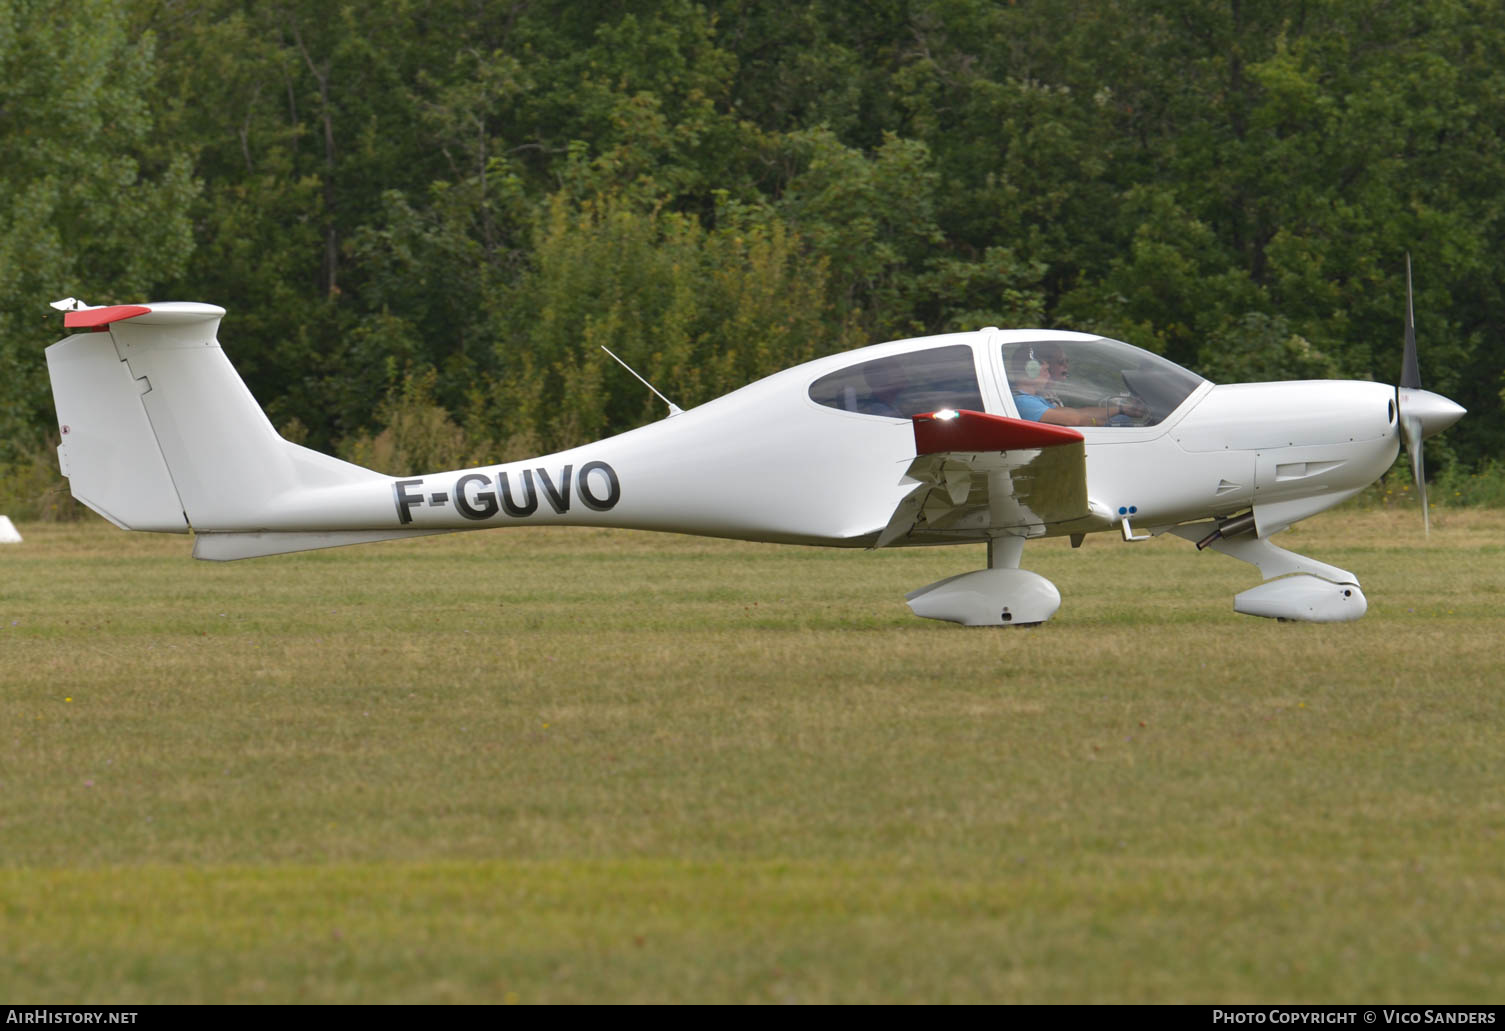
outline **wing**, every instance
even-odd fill
[[[913,417],[917,456],[905,472],[917,485],[901,502],[872,547],[884,547],[902,539],[911,543],[937,543],[959,539],[982,539],[999,530],[1022,531],[1026,536],[1042,536],[1050,525],[1072,524],[1095,529],[1103,520],[1091,508],[1087,495],[1083,436],[1073,429],[977,412],[945,410]]]

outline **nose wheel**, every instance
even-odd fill
[[[1235,596],[1234,609],[1239,613],[1291,621],[1312,622],[1343,622],[1359,619],[1367,610],[1367,601],[1354,575],[1350,572],[1289,551],[1253,534],[1253,519],[1229,521],[1220,526],[1208,522],[1174,527],[1171,532],[1211,549],[1257,566],[1265,582]],[[1218,531],[1227,532],[1230,527],[1236,527],[1231,535],[1223,536]]]

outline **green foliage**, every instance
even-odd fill
[[[193,242],[185,206],[197,192],[186,147],[158,147],[148,95],[154,59],[154,38],[128,35],[124,2],[89,0],[67,5],[21,0],[0,0],[0,462],[23,462],[54,422],[40,346],[62,335],[60,320],[46,304],[70,293],[96,304],[135,300],[151,294],[185,265]]]
[[[89,510],[74,501],[65,478],[60,474],[56,452],[57,438],[46,439],[29,454],[21,454],[6,463],[0,463],[0,513],[13,519],[44,522],[68,522],[88,518]]]
[[[377,435],[384,398],[432,370],[431,398],[471,439],[506,454],[629,427],[661,410],[596,348],[607,342],[683,405],[800,357],[865,342],[986,325],[1057,325],[1119,336],[1222,379],[1322,375],[1395,380],[1400,362],[1404,252],[1414,253],[1423,381],[1471,410],[1447,438],[1463,471],[1505,451],[1505,346],[1501,346],[1505,249],[1505,7],[1485,0],[1231,4],[1218,0],[998,4],[992,0],[916,0],[906,3],[637,0],[617,5],[391,0],[374,3],[88,0],[69,6],[0,0],[0,458],[29,456],[52,423],[39,347],[58,335],[44,303],[69,292],[95,303],[173,297],[226,304],[226,349],[277,425],[297,420],[319,449]]]
[[[871,159],[859,150],[841,144],[829,130],[823,128],[789,135],[790,159],[799,169],[784,189],[778,208],[806,239],[812,251],[826,260],[832,270],[841,314],[870,311],[875,336],[885,337],[908,321],[907,289],[924,256],[944,239],[935,221],[934,193],[939,179],[930,166],[928,149],[921,143],[888,135]]]
[[[1216,332],[1204,343],[1197,356],[1197,368],[1212,381],[1225,383],[1256,382],[1290,379],[1319,379],[1338,378],[1341,374],[1336,362],[1302,337],[1292,332],[1288,320],[1281,316],[1272,317],[1252,311],[1229,329]]]
[[[1260,293],[1242,270],[1220,266],[1214,227],[1193,217],[1167,191],[1146,188],[1130,190],[1123,199],[1124,207],[1140,219],[1125,255],[1111,261],[1100,280],[1076,288],[1062,299],[1061,310],[1070,324],[1122,338],[1193,366],[1208,338],[1226,332],[1239,317],[1261,303]]]
[[[1505,462],[1498,458],[1490,458],[1474,472],[1459,464],[1449,465],[1429,488],[1429,501],[1440,505],[1505,507]]]
[[[343,440],[338,455],[347,461],[390,475],[408,475],[429,470],[458,468],[480,463],[485,457],[474,453],[465,433],[433,399],[435,372],[431,371],[404,376],[400,385],[390,392],[377,411],[375,420],[384,427],[379,433],[354,435]]]
[[[517,437],[551,447],[571,446],[664,415],[663,405],[600,349],[606,346],[683,408],[696,405],[788,365],[852,345],[849,333],[826,317],[826,260],[803,251],[796,236],[768,210],[726,205],[715,228],[707,229],[693,216],[642,206],[619,193],[578,201],[556,195],[536,229],[535,267],[519,282],[497,324],[496,376],[489,389],[488,421],[498,447]]]

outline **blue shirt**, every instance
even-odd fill
[[[1048,410],[1059,405],[1037,396],[1029,394],[1016,393],[1013,396],[1022,419],[1037,421],[1041,421]]]

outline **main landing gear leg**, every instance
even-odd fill
[[[1039,575],[1019,568],[1025,539],[1021,536],[1005,535],[988,541],[989,568],[950,577],[908,593],[905,598],[915,615],[973,626],[1014,626],[1038,624],[1050,618],[1061,605],[1060,593],[1052,583]]]
[[[1174,527],[1171,532],[1232,557],[1255,565],[1266,582],[1237,595],[1234,601],[1235,612],[1284,620],[1316,622],[1355,621],[1367,612],[1367,601],[1354,575],[1350,572],[1286,550],[1249,532],[1230,537],[1207,540],[1217,524],[1200,523]]]

